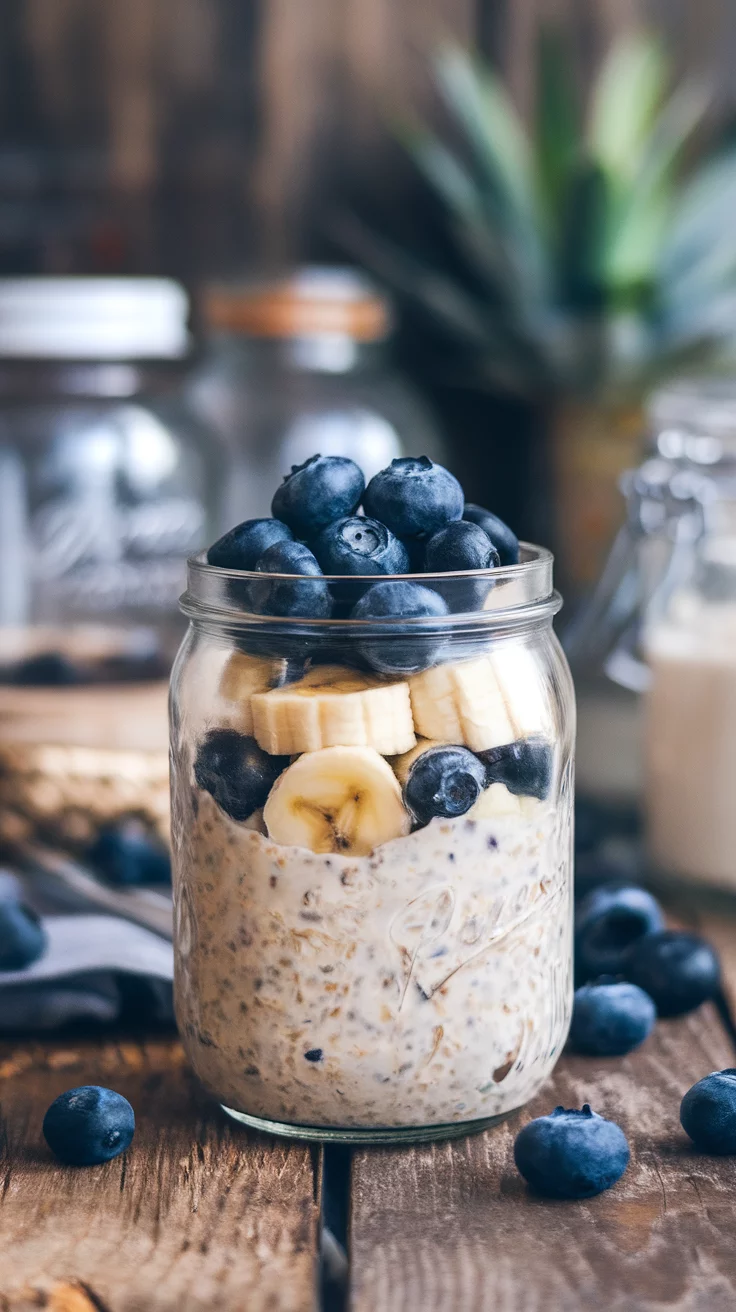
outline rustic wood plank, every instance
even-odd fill
[[[157,1312],[168,1309],[309,1312],[317,1305],[318,1155],[305,1147],[250,1134],[230,1122],[199,1090],[177,1042],[170,1040],[144,1042],[0,1044],[0,1309],[13,1310],[42,1306],[61,1312]],[[83,1083],[104,1083],[127,1096],[136,1110],[137,1132],[129,1152],[106,1165],[79,1170],[54,1163],[42,1138],[41,1125],[46,1106],[63,1090]]]
[[[736,1186],[736,1160],[695,1154],[679,1125],[679,1102],[684,1091],[704,1073],[733,1063],[732,1050],[711,1008],[705,1008],[687,1020],[662,1023],[639,1052],[606,1063],[565,1055],[549,1084],[528,1110],[486,1134],[442,1145],[358,1153],[354,1161],[351,1230],[352,1312],[412,1312],[456,1308],[466,1312],[588,1312],[592,1307],[606,1312],[717,1311],[736,1306],[736,1245],[733,1238],[733,1199]],[[632,1159],[626,1175],[612,1191],[587,1202],[552,1202],[531,1195],[513,1166],[512,1140],[523,1122],[557,1105],[580,1106],[584,1101],[621,1124],[631,1143]]]

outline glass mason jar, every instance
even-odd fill
[[[214,440],[182,400],[189,353],[188,298],[178,283],[156,278],[26,278],[0,280],[0,839],[42,838],[81,850],[89,844],[98,826],[127,813],[141,814],[162,836],[168,829],[167,736],[166,702],[169,672],[183,629],[177,601],[186,577],[186,558],[218,529],[221,486]]]
[[[348,268],[307,266],[284,276],[209,286],[202,299],[205,349],[187,392],[194,409],[230,444],[234,465],[228,493],[229,523],[269,515],[273,489],[280,483],[284,470],[301,463],[317,451],[327,456],[348,456],[360,465],[368,479],[400,456],[419,449],[440,463],[448,463],[436,427],[417,394],[390,361],[391,313],[387,300],[365,276]]]
[[[325,614],[329,588],[340,615],[377,579],[289,577],[226,571],[192,559],[183,607],[191,622],[172,674],[171,717],[176,1010],[184,1047],[201,1082],[232,1116],[250,1126],[296,1137],[354,1142],[390,1142],[447,1137],[488,1126],[529,1100],[552,1070],[566,1038],[572,1002],[571,888],[574,698],[569,671],[551,625],[561,601],[552,586],[552,556],[540,548],[522,545],[521,564],[483,573],[421,577],[421,584],[442,595],[450,611],[432,619],[276,618],[286,595],[307,614]]]
[[[650,446],[646,461],[623,479],[628,513],[597,589],[564,643],[578,682],[581,722],[587,717],[587,687],[596,688],[595,715],[586,738],[609,773],[599,779],[604,784],[612,782],[611,757],[620,757],[616,778],[643,799],[648,853],[656,872],[736,890],[736,813],[732,803],[736,782],[736,382],[690,378],[655,391],[648,406]],[[609,706],[607,725],[617,722],[616,733],[606,732],[607,753],[599,752],[604,729],[601,707]],[[593,760],[593,750],[580,750],[580,779],[583,783],[583,760]]]

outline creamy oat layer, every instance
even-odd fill
[[[175,829],[180,845],[175,896],[178,947],[175,986],[178,1022],[192,1063],[201,1081],[228,1107],[276,1121],[335,1127],[392,1127],[460,1122],[494,1116],[527,1102],[551,1070],[567,1033],[572,998],[570,893],[565,875],[570,830],[555,811],[538,803],[527,816],[432,821],[427,827],[384,844],[368,857],[326,856],[278,844],[224,815],[209,794],[196,790],[183,797]]]

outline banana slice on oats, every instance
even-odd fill
[[[408,750],[416,743],[408,685],[405,681],[389,681],[342,666],[315,666],[301,680],[270,691],[257,693],[252,697],[253,733],[260,747],[271,754],[284,755],[316,751],[333,746],[366,746],[383,755],[395,755]]]
[[[281,774],[272,788],[264,809],[264,817],[270,839],[280,844],[298,846],[321,854],[367,855],[381,844],[410,832],[411,820],[403,805],[400,787],[390,766],[373,747],[334,746],[303,754]]]

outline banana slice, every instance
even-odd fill
[[[468,661],[435,666],[410,678],[411,703],[416,731],[423,736],[441,741],[467,745],[472,751],[480,751],[510,743],[516,739],[517,734],[509,716],[503,695],[497,679],[491,656],[488,654]]]
[[[402,802],[400,787],[389,765],[373,747],[333,746],[302,755],[279,776],[272,788],[264,809],[264,817],[270,838],[277,843],[302,847],[317,853],[341,853],[345,855],[367,855],[382,843],[410,832],[411,822]]]
[[[220,677],[219,694],[226,702],[231,703],[225,717],[228,725],[247,736],[253,736],[253,719],[251,699],[255,693],[267,691],[281,685],[285,680],[285,661],[258,658],[235,650],[230,655]]]
[[[406,751],[416,743],[407,682],[387,682],[377,676],[367,675],[346,667],[325,665],[313,668],[300,681],[252,696],[253,732],[260,747],[271,754],[282,755],[316,751],[331,746],[364,746],[373,748],[383,755],[394,755]]]
[[[500,644],[494,649],[490,657],[504,700],[510,718],[515,730],[515,738],[520,739],[536,734],[551,734],[553,727],[553,714],[550,699],[543,678],[541,668],[533,651],[519,643]]]
[[[509,792],[505,785],[501,783],[494,783],[482,792],[479,798],[465,815],[465,819],[489,819],[504,816],[519,816],[523,814],[523,810],[520,799]]]

